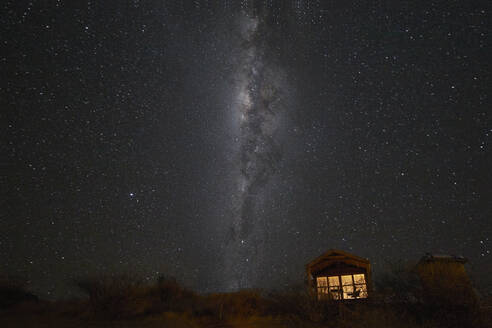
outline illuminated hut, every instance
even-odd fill
[[[368,283],[370,280],[370,262],[366,259],[338,250],[329,250],[306,265],[308,281],[308,287],[311,293],[316,296],[318,300],[345,300],[362,299],[368,297]]]

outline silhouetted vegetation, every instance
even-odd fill
[[[438,284],[432,288],[425,287],[414,270],[401,265],[395,266],[376,281],[377,290],[372,292],[369,300],[347,302],[327,301],[320,302],[307,293],[307,289],[301,286],[280,292],[266,292],[259,290],[244,290],[232,293],[221,293],[201,295],[185,288],[172,278],[162,278],[150,283],[131,275],[103,276],[76,281],[76,286],[87,295],[87,299],[53,302],[42,301],[25,305],[33,296],[12,282],[10,292],[2,293],[2,303],[10,298],[9,309],[4,308],[0,314],[7,327],[86,327],[104,327],[116,325],[120,327],[324,327],[409,327],[490,327],[491,321],[489,309],[486,304],[481,305],[473,293],[456,293],[456,288],[446,284]]]
[[[478,296],[472,288],[467,276],[460,273],[452,267],[435,264],[430,268],[417,269],[416,265],[407,266],[400,263],[392,266],[390,270],[381,276],[376,283],[377,291],[372,302],[385,304],[406,313],[414,319],[416,323],[423,325],[431,323],[433,327],[480,327],[482,318]],[[431,269],[432,275],[426,273]]]
[[[21,303],[28,302],[34,302],[39,301],[37,297],[25,289],[25,283],[22,279],[7,277],[0,279],[0,309],[4,309]]]
[[[158,313],[169,312],[193,312],[193,308],[197,303],[198,296],[194,293],[180,286],[175,279],[162,277],[154,284],[145,284],[143,280],[131,275],[118,275],[116,276],[108,276],[96,277],[84,280],[77,281],[76,284],[89,298],[90,307],[94,315],[114,319],[130,318]]]

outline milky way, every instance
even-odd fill
[[[249,286],[257,268],[261,263],[261,249],[264,242],[264,232],[261,221],[266,219],[262,213],[261,204],[264,196],[263,192],[272,176],[277,172],[282,156],[281,141],[278,135],[280,118],[283,108],[280,96],[282,92],[280,73],[278,67],[270,62],[265,54],[267,50],[264,38],[266,26],[258,16],[253,17],[246,15],[240,20],[241,46],[241,58],[235,76],[236,86],[233,109],[236,122],[237,148],[237,165],[234,169],[235,182],[237,186],[233,203],[233,215],[227,238],[227,251],[225,257],[226,268],[229,272],[228,283],[228,289]]]
[[[425,252],[463,255],[470,260],[479,281],[490,287],[492,267],[492,197],[490,87],[490,3],[483,1],[435,2],[284,0],[152,1],[3,1],[1,5],[2,52],[0,56],[0,101],[2,123],[0,149],[0,253],[2,274],[24,277],[39,295],[69,297],[77,277],[133,271],[151,281],[165,273],[198,292],[221,291],[246,287],[275,288],[303,282],[304,265],[328,249],[341,249],[369,259],[376,278],[387,262],[418,260]]]

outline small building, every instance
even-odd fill
[[[449,255],[437,255],[426,253],[420,260],[417,265],[417,270],[422,280],[442,280],[443,276],[448,276],[453,275],[461,279],[468,280],[464,264],[468,262],[467,259],[461,256]]]
[[[466,272],[465,266],[467,259],[461,256],[447,255],[434,255],[428,253],[421,258],[416,267],[425,295],[429,300],[438,301],[444,299],[448,301],[454,300],[458,303],[469,302],[474,302],[476,297],[472,285],[471,281]]]
[[[363,299],[368,297],[369,284],[370,280],[370,263],[367,259],[339,250],[332,249],[326,252],[306,265],[308,283],[308,287],[311,293],[319,300],[346,300]]]

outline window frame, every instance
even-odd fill
[[[364,299],[368,297],[367,288],[367,281],[365,273],[347,273],[343,274],[320,276],[316,276],[316,291],[318,300],[328,299],[341,300],[345,300]],[[335,284],[331,285],[329,279],[334,277],[337,277],[338,284],[336,286]],[[342,276],[351,276],[351,280],[347,285],[347,278],[344,283],[342,280]],[[362,275],[363,281],[362,283],[359,277],[356,283],[355,275]],[[320,281],[324,281],[326,285],[321,285],[317,283]],[[357,292],[359,290],[359,296],[354,296],[353,294]],[[349,296],[350,293],[352,296]]]

